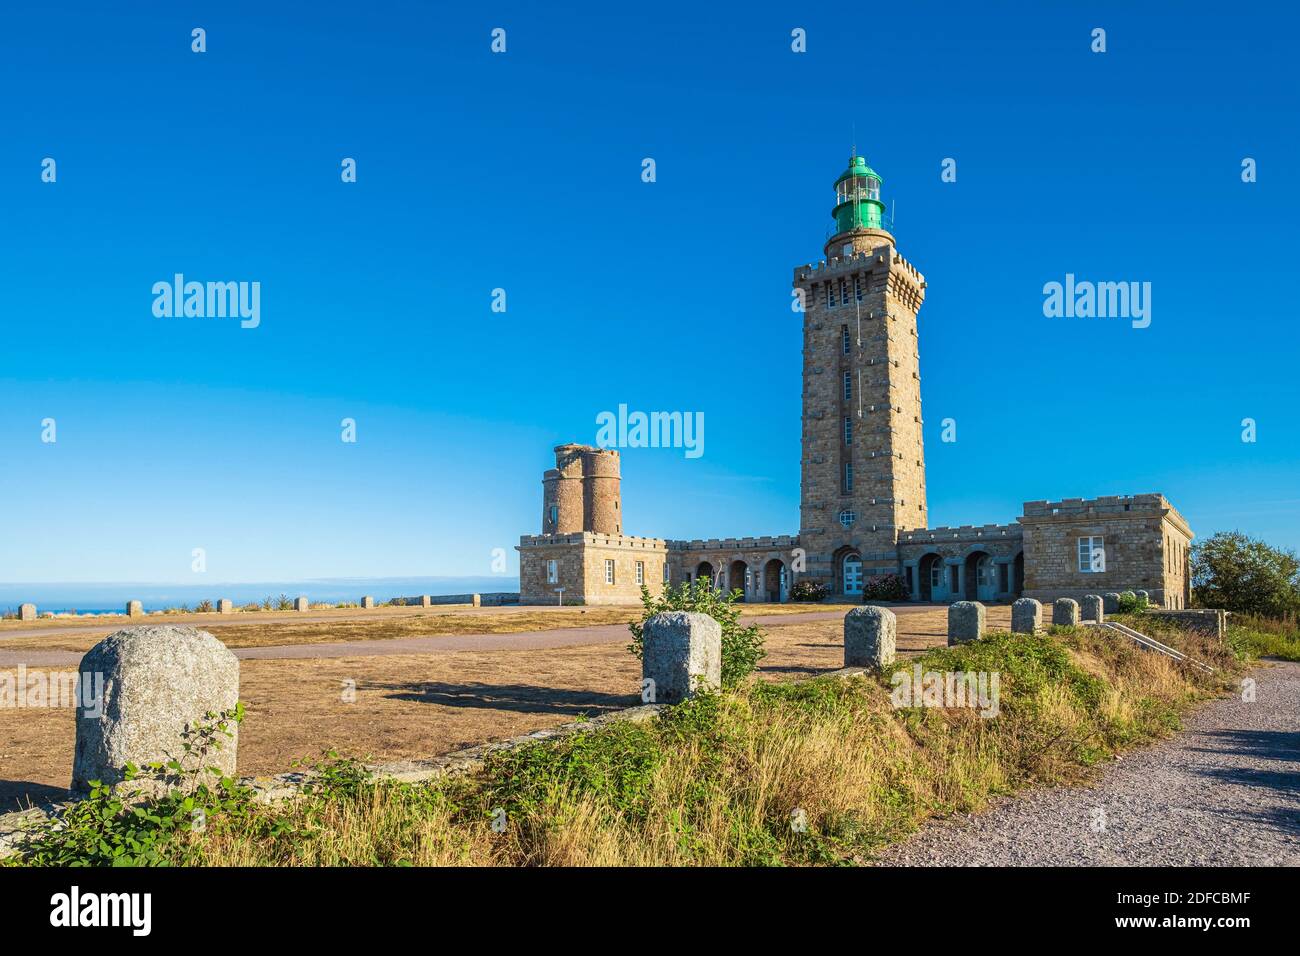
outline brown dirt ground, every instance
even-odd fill
[[[486,741],[497,740],[639,703],[639,665],[621,642],[539,650],[454,651],[434,654],[297,660],[246,660],[241,663],[241,694],[248,712],[240,733],[239,764],[242,774],[267,775],[290,770],[295,759],[312,758],[331,746],[341,754],[376,761],[432,756]],[[73,712],[67,709],[0,709],[0,812],[25,805],[28,800],[59,796],[70,775],[74,737]],[[842,667],[842,625],[838,620],[767,626],[762,679],[799,679]],[[899,615],[899,654],[915,653],[946,641],[946,608]],[[989,607],[989,627],[1009,628],[1010,607]],[[344,681],[356,681],[355,702],[343,702]],[[335,625],[328,625],[319,640],[338,640]]]
[[[107,634],[122,627],[144,624],[192,624],[210,632],[232,648],[272,646],[459,634],[512,633],[607,624],[626,624],[640,616],[638,607],[517,608],[513,607],[475,609],[465,606],[454,610],[382,607],[365,611],[351,610],[308,612],[295,617],[295,612],[251,612],[234,615],[196,614],[157,614],[134,618],[122,616],[95,618],[92,624],[64,619],[42,619],[35,622],[0,622],[0,650],[61,650],[85,652]],[[836,610],[847,612],[853,605],[746,604],[745,615],[783,615]]]

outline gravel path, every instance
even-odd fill
[[[1256,700],[1247,704],[1238,697],[1204,705],[1185,721],[1186,730],[1151,748],[1129,752],[1088,789],[1042,790],[1003,800],[987,812],[931,824],[910,840],[883,853],[878,864],[901,866],[1019,865],[1245,866],[1300,865],[1300,663],[1280,663],[1255,670]]]

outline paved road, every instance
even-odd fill
[[[573,628],[560,628],[529,632],[422,636],[342,642],[327,642],[231,649],[240,659],[306,659],[434,653],[473,650],[524,650],[623,642],[631,638],[625,624],[612,624]],[[31,667],[58,667],[76,665],[83,656],[83,652],[60,650],[15,650],[0,650],[0,667],[13,667],[21,664]],[[749,617],[742,617],[742,622],[770,626],[841,619],[846,612],[839,610]],[[927,605],[894,607],[896,614],[918,613],[934,609]]]
[[[1249,704],[1237,697],[1204,705],[1186,721],[1186,731],[1153,747],[1124,755],[1092,788],[1046,790],[1007,799],[986,813],[931,825],[910,840],[884,853],[880,865],[950,866],[971,865],[1116,865],[1153,866],[1300,865],[1300,664],[1282,663],[1255,670],[1256,700]]]

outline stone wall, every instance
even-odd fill
[[[662,539],[583,532],[569,535],[523,536],[517,549],[520,553],[520,604],[560,604],[561,597],[556,588],[564,587],[562,604],[636,604],[640,602],[640,583],[636,580],[639,563],[645,585],[655,594],[662,592],[664,567],[668,560],[667,542]],[[606,583],[606,560],[613,561],[613,585]],[[556,582],[548,581],[548,561],[556,561]]]
[[[1025,595],[1045,601],[1061,597],[1081,598],[1088,594],[1146,589],[1155,605],[1174,609],[1187,606],[1187,556],[1192,534],[1182,517],[1161,494],[1027,502],[1020,522],[1023,529],[1025,561]],[[1079,570],[1079,538],[1101,538],[1105,557],[1103,571]]]

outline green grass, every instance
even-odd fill
[[[318,784],[300,800],[271,806],[253,804],[234,791],[202,796],[208,814],[203,831],[174,825],[181,811],[137,814],[108,802],[69,818],[76,827],[94,827],[94,840],[81,833],[44,834],[44,851],[26,862],[63,862],[90,846],[84,863],[104,862],[102,847],[120,824],[153,852],[139,862],[216,865],[835,865],[868,863],[875,851],[938,816],[981,809],[993,797],[1034,785],[1075,784],[1117,751],[1169,734],[1190,704],[1227,689],[1237,665],[1228,651],[1187,637],[1186,647],[1222,669],[1211,677],[1080,627],[1037,636],[994,634],[969,645],[933,650],[917,660],[925,671],[986,671],[1000,674],[1000,713],[987,720],[970,708],[893,707],[890,697],[894,672],[848,678],[827,676],[787,683],[753,682],[667,709],[652,722],[618,722],[593,731],[498,752],[473,776],[416,784],[373,781],[352,761],[326,760]],[[140,834],[158,818],[161,832]]]

